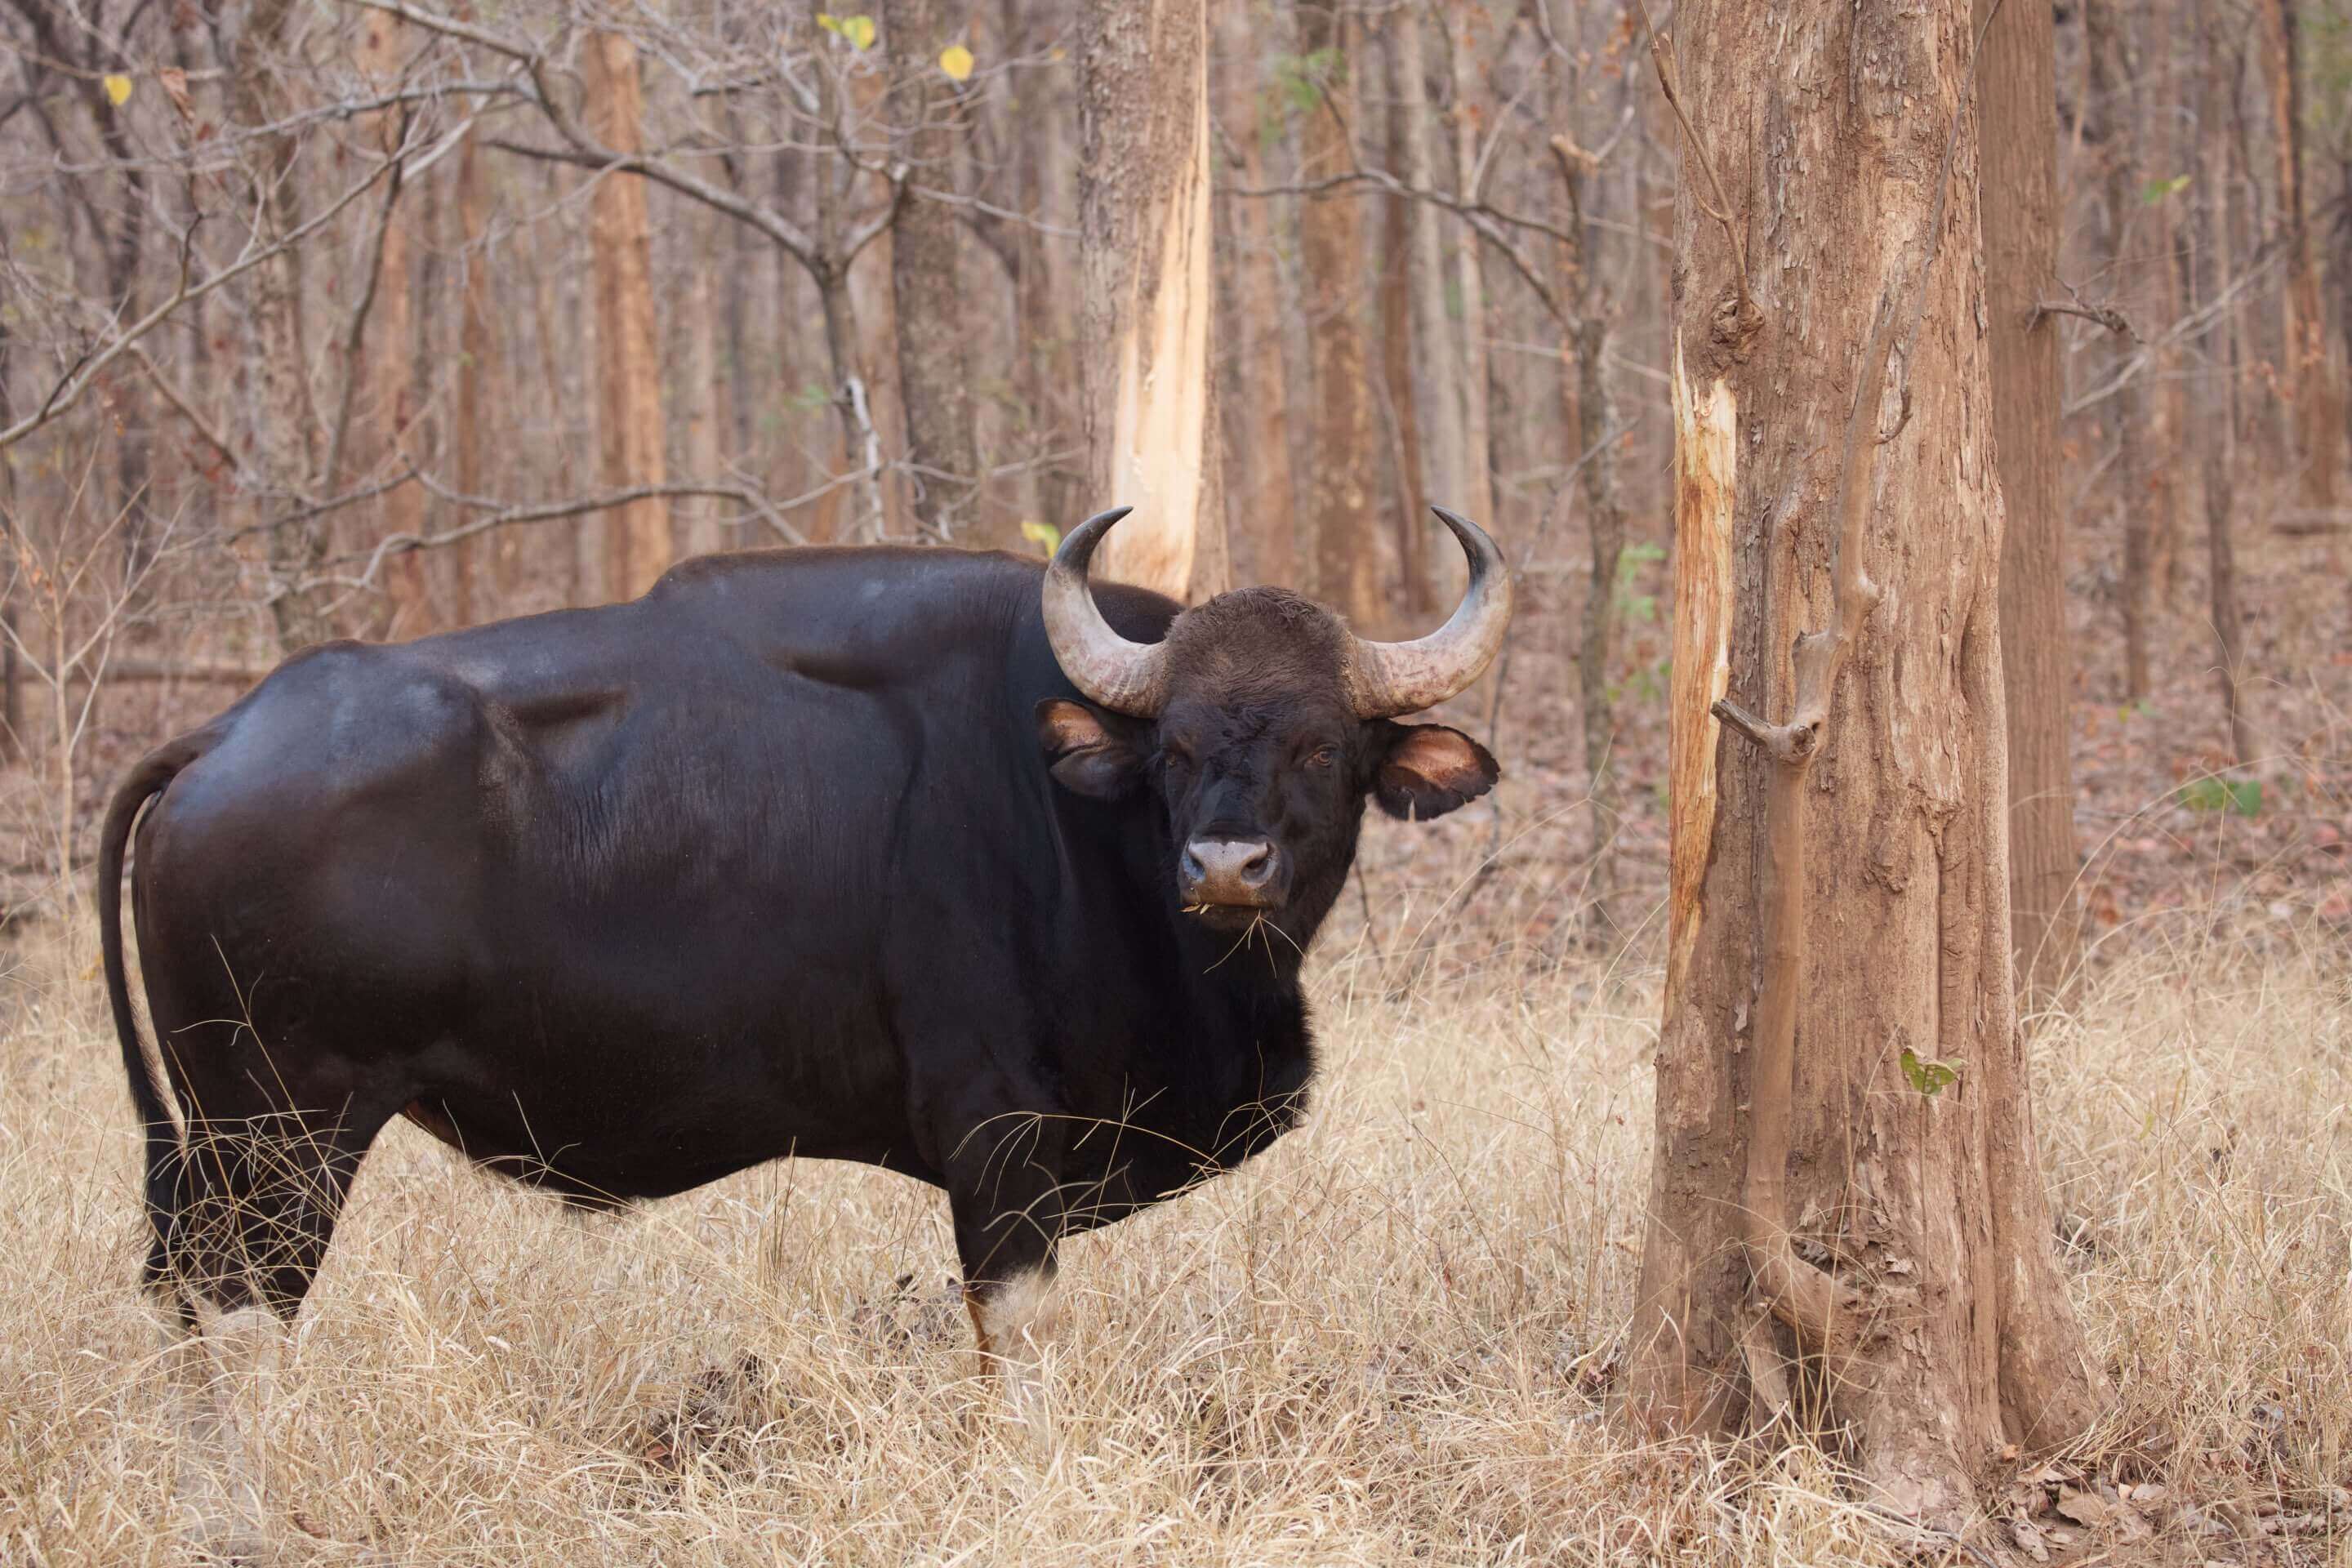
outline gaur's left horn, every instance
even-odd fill
[[[1091,517],[1065,537],[1047,570],[1043,589],[1043,614],[1050,646],[1065,674],[1082,693],[1103,707],[1137,717],[1156,718],[1167,702],[1166,651],[1162,646],[1134,643],[1121,637],[1104,618],[1088,587],[1087,566],[1093,551],[1108,530],[1133,509],[1121,507]]]
[[[1483,673],[1500,650],[1513,609],[1513,587],[1508,569],[1493,540],[1475,523],[1442,507],[1432,509],[1457,539],[1467,556],[1469,575],[1464,598],[1447,622],[1432,635],[1412,641],[1391,643],[1356,637],[1349,676],[1350,696],[1357,716],[1365,719],[1391,717],[1426,709],[1465,689]]]

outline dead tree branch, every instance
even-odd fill
[[[1675,79],[1671,58],[1656,30],[1644,0],[1641,7],[1652,60],[1665,101],[1669,104],[1713,195],[1713,204],[1696,197],[1699,208],[1721,226],[1734,255],[1741,331],[1751,334],[1762,325],[1764,317],[1749,289],[1748,258],[1743,239],[1729,212],[1730,205],[1705,146],[1684,109]]]

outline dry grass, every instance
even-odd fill
[[[587,1219],[457,1164],[420,1133],[398,1126],[367,1163],[287,1373],[272,1487],[299,1514],[289,1561],[491,1563],[1282,1563],[1969,1561],[1870,1518],[1816,1459],[1633,1445],[1607,1415],[1641,1237],[1656,976],[1639,968],[1381,962],[1360,942],[1318,965],[1327,1067],[1311,1121],[1245,1172],[1067,1249],[1069,1307],[1054,1394],[1065,1439],[1050,1466],[1026,1458],[973,1373],[940,1202],[890,1174],[811,1163],[770,1168],[618,1219]],[[2145,941],[2041,1047],[2042,1126],[2059,1205],[2082,1224],[2073,1285],[2125,1402],[2090,1462],[2200,1503],[2105,1560],[2352,1562],[2352,1519],[2279,1532],[2352,1479],[2352,1023],[2342,952],[2272,934],[2264,944]],[[15,973],[0,1075],[0,1562],[173,1562],[174,1470],[194,1462],[190,1385],[135,1289],[135,1138],[88,955],[37,951]]]

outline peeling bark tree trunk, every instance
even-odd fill
[[[1652,1196],[1629,1394],[1635,1414],[1674,1429],[1760,1428],[1780,1412],[1843,1430],[1874,1501],[1946,1524],[1972,1508],[1974,1477],[2005,1440],[2048,1444],[2082,1432],[2105,1397],[2057,1268],[2040,1174],[2009,960],[2003,695],[1997,606],[2001,521],[1977,267],[1975,118],[1963,119],[1945,208],[1936,193],[1970,49],[1965,9],[1801,0],[1771,8],[1696,0],[1681,10],[1683,100],[1723,183],[1729,225],[1707,216],[1693,177],[1678,196],[1671,369],[1676,434],[1678,592],[1674,659],[1670,941]],[[1908,1086],[1899,1058],[1958,1064],[1958,1079],[1932,1100]],[[1891,376],[1874,321],[1907,322],[1915,307],[1925,321]],[[1727,226],[1751,247],[1759,321],[1743,313]],[[1941,258],[1921,286],[1920,265],[1939,226]]]
[[[1227,573],[1221,458],[1212,352],[1213,301],[1207,29],[1205,0],[1088,0],[1082,10],[1079,184],[1086,440],[1095,506],[1134,505],[1138,514],[1102,547],[1106,574],[1194,602],[1223,590]]]
[[[652,293],[646,191],[641,176],[614,173],[601,176],[592,195],[591,235],[599,363],[597,378],[602,481],[613,489],[666,481],[657,327]],[[582,68],[585,112],[592,133],[605,146],[627,154],[641,151],[642,96],[635,44],[624,33],[594,32],[582,41]],[[671,563],[670,525],[667,500],[656,496],[613,510],[605,518],[602,598],[632,599],[650,587]]]
[[[1379,533],[1372,476],[1376,471],[1371,392],[1360,317],[1366,293],[1366,242],[1359,203],[1344,196],[1308,202],[1302,216],[1302,273],[1314,354],[1315,426],[1311,591],[1362,628],[1376,627],[1386,616],[1381,587]],[[1318,100],[1304,111],[1300,174],[1308,180],[1336,174],[1351,165],[1346,130],[1329,98],[1339,79],[1337,70],[1318,83]],[[1300,53],[1308,59],[1343,60],[1343,20],[1338,9],[1302,9],[1299,15]]]
[[[2007,718],[2011,938],[2023,1005],[2031,1012],[2052,1003],[2079,962],[2078,857],[2069,744],[2073,674],[2064,607],[2063,524],[2056,460],[2062,396],[2057,317],[2038,312],[2039,301],[2054,294],[2059,233],[2056,179],[2057,127],[2053,16],[2045,5],[2003,5],[1985,37],[1979,73],[1982,190],[1997,195],[1980,204],[1995,442],[2006,513],[2000,582],[2000,617]],[[1976,0],[1973,26],[1981,29],[1994,0]]]
[[[912,461],[922,469],[913,479],[912,511],[921,523],[964,544],[976,502],[978,461],[966,342],[973,335],[975,301],[960,284],[960,242],[953,211],[944,204],[917,197],[902,208],[889,234],[897,321],[897,355]],[[898,91],[892,97],[892,116],[904,129],[901,155],[921,184],[952,189],[956,93],[937,58],[955,36],[941,27],[935,0],[890,0],[884,32]]]

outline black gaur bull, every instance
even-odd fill
[[[1299,965],[1349,871],[1367,796],[1396,818],[1434,818],[1487,792],[1498,772],[1486,750],[1453,729],[1393,722],[1463,689],[1496,655],[1511,609],[1508,571],[1482,529],[1441,511],[1470,561],[1466,597],[1442,630],[1413,643],[1360,640],[1328,610],[1276,587],[1231,591],[1188,611],[1150,592],[1087,582],[1087,562],[1119,510],[1077,527],[1047,566],[1002,554],[888,548],[761,552],[686,562],[636,603],[541,615],[394,646],[326,645],[290,658],[226,712],[140,762],[111,803],[98,862],[106,977],[147,1152],[148,1279],[222,1343],[255,1353],[310,1287],[354,1169],[386,1121],[403,1114],[476,1161],[589,1205],[669,1195],[788,1153],[870,1162],[945,1188],[981,1351],[1012,1371],[1015,1408],[1031,1411],[1056,1240],[1156,1202],[1261,1150],[1299,1117],[1315,1063]],[[163,1079],[143,1058],[125,976],[119,884],[134,821],[133,910]]]

